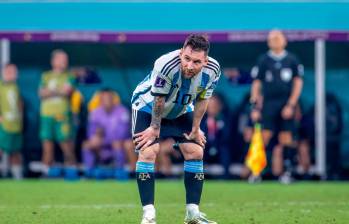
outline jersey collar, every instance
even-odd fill
[[[279,61],[286,57],[288,53],[285,49],[281,54],[277,55],[273,52],[270,50],[269,50],[267,54],[269,54],[267,55],[276,61]]]

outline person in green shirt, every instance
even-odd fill
[[[12,64],[8,64],[3,67],[2,74],[2,79],[0,82],[0,150],[4,153],[9,155],[9,157],[11,168],[11,174],[13,178],[18,179],[22,179],[23,175],[22,170],[22,158],[21,154],[22,144],[22,108],[23,108],[19,90],[17,83],[17,69],[16,65]]]
[[[64,172],[65,178],[70,179],[77,179],[76,161],[72,138],[73,138],[73,134],[70,99],[72,92],[74,91],[75,85],[73,76],[67,71],[68,63],[68,54],[62,50],[54,50],[51,55],[51,62],[52,70],[43,73],[41,79],[39,94],[41,101],[41,106],[40,110],[41,120],[40,135],[43,145],[43,152],[42,161],[44,165],[44,173],[51,177],[57,177],[62,174],[62,170],[54,165],[54,142],[58,142],[63,152],[64,158],[64,163],[65,167]]]

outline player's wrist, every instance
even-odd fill
[[[297,105],[289,102],[286,104],[286,106],[292,108],[290,109],[295,109],[296,106]]]
[[[200,127],[193,126],[192,128],[192,132],[199,132],[200,131]]]

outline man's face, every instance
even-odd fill
[[[285,37],[283,33],[281,31],[275,30],[273,31],[271,31],[268,36],[268,45],[270,49],[274,51],[278,51],[283,50],[286,46],[287,42]]]
[[[108,110],[109,109],[113,107],[113,97],[112,93],[108,92],[103,92],[101,95],[101,104],[104,108]]]
[[[6,66],[3,70],[3,72],[2,76],[4,81],[7,82],[11,82],[16,81],[17,77],[17,67],[14,65],[10,65]]]
[[[66,53],[60,52],[61,53],[56,53],[53,57],[51,61],[52,68],[56,70],[63,71],[65,71],[67,69],[68,65],[68,57]]]
[[[199,73],[203,67],[204,66],[206,65],[208,60],[206,55],[204,51],[197,51],[193,50],[190,46],[185,47],[187,48],[182,48],[180,53],[181,65],[182,74],[185,78],[189,79],[193,77]]]

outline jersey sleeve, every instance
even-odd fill
[[[158,60],[157,60],[154,65],[154,66],[151,77],[152,77],[152,81],[151,94],[154,96],[164,96],[168,94],[170,90],[172,83],[172,81],[170,75],[165,75],[161,72],[162,68],[163,67],[161,62]]]
[[[292,65],[292,71],[293,77],[303,77],[304,73],[304,67],[300,62],[297,57],[294,57]]]
[[[218,82],[221,75],[221,71],[220,70],[212,76],[211,77],[207,85],[207,88],[202,91],[198,96],[198,99],[205,100],[203,99],[208,99],[212,96]]]
[[[254,79],[263,80],[265,75],[266,69],[265,63],[264,62],[263,57],[260,57],[257,62],[255,66],[252,68],[251,73],[251,77]]]

